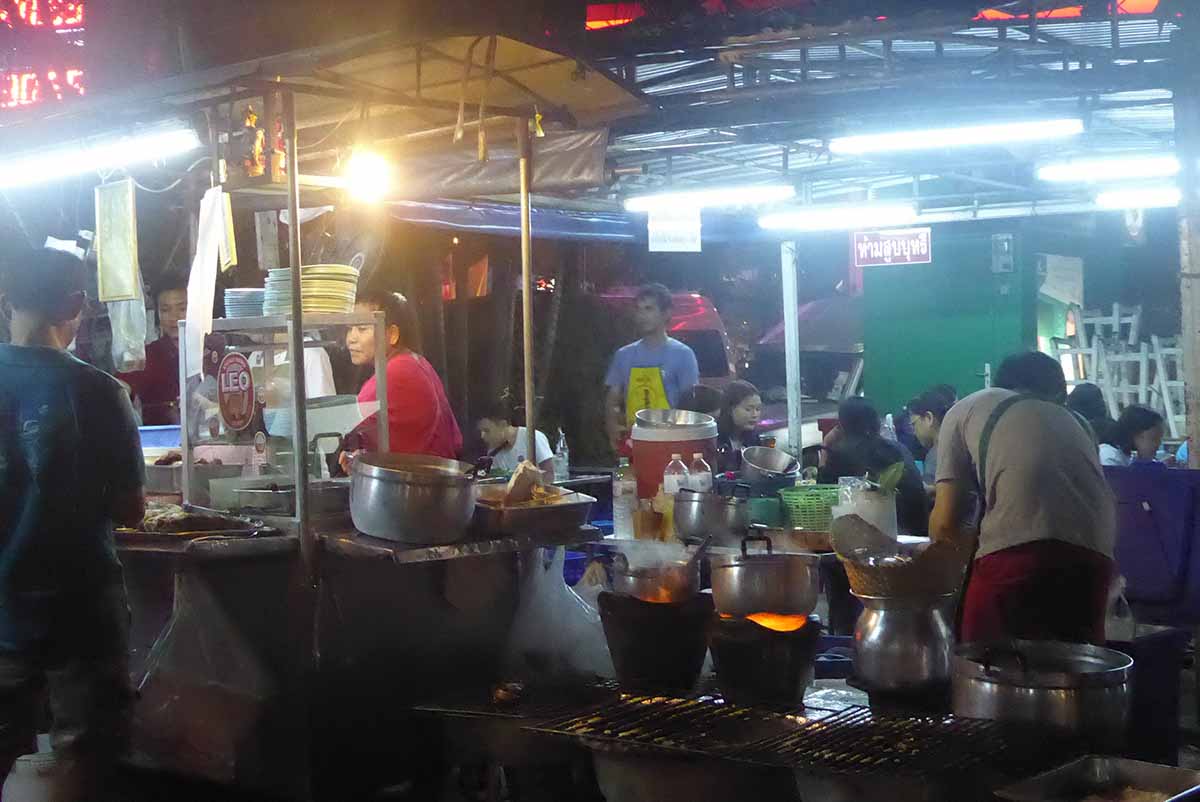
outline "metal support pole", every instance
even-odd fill
[[[797,246],[795,242],[784,242],[781,246],[781,265],[785,344],[786,379],[788,416],[788,439],[791,452],[798,457],[803,453],[802,427],[800,351],[798,310]]]
[[[529,461],[537,464],[534,365],[532,252],[531,231],[531,203],[530,198],[532,174],[532,148],[528,120],[520,119],[516,125],[520,156],[521,253],[522,271],[522,300],[524,375],[524,395],[526,412],[527,452]]]
[[[309,521],[308,474],[308,434],[307,429],[303,313],[302,308],[300,204],[297,154],[298,147],[294,93],[287,91],[282,94],[285,139],[288,157],[287,172],[289,222],[289,254],[291,270],[292,309],[288,332],[293,409],[293,457],[295,477],[295,511],[301,545],[301,553],[310,581],[315,585],[317,575],[316,562],[316,540]]]
[[[1180,61],[1176,74],[1179,80],[1174,89],[1174,98],[1177,153],[1181,167],[1180,183],[1182,195],[1179,211],[1180,269],[1182,322],[1181,341],[1185,390],[1190,467],[1200,468],[1200,165],[1200,93],[1200,57],[1195,52],[1196,33],[1184,35],[1175,52]]]

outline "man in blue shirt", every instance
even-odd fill
[[[84,265],[72,255],[45,250],[16,255],[0,263],[0,305],[10,320],[11,344],[0,345],[0,778],[6,774],[17,756],[35,751],[35,713],[40,690],[47,690],[53,715],[51,743],[73,779],[94,794],[99,770],[109,767],[124,743],[131,699],[127,673],[128,608],[112,533],[113,525],[138,525],[144,516],[143,461],[130,399],[116,380],[65,353],[75,336],[84,299]]]
[[[606,376],[606,392],[607,430],[614,450],[620,452],[633,424],[635,413],[643,409],[673,409],[683,394],[699,383],[699,371],[696,356],[689,346],[666,335],[672,312],[672,297],[670,291],[659,283],[641,287],[635,298],[634,321],[641,339],[618,350],[611,363]]]

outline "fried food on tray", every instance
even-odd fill
[[[246,523],[238,519],[206,513],[190,512],[177,505],[153,503],[148,508],[146,515],[139,529],[145,532],[163,534],[190,532],[224,531],[246,528]]]
[[[541,488],[543,477],[542,472],[532,463],[527,460],[521,462],[517,467],[508,483],[504,499],[504,506],[508,507],[520,505],[533,500],[535,489]]]
[[[155,460],[153,464],[156,466],[163,467],[181,463],[183,459],[182,454],[176,451],[171,451]]]
[[[1081,802],[1166,802],[1173,795],[1161,792],[1142,790],[1131,787],[1123,787],[1097,794],[1090,795],[1081,800]]]

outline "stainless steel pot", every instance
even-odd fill
[[[350,505],[353,523],[358,531],[368,535],[405,543],[438,545],[456,542],[465,535],[475,509],[476,491],[473,466],[466,463],[420,455],[369,453],[355,457],[351,477]]]
[[[773,554],[771,538],[752,534],[741,541],[741,553],[710,558],[711,580],[715,606],[718,613],[740,618],[756,613],[767,612],[785,615],[809,615],[816,606],[819,589],[819,557],[811,554]],[[754,542],[766,543],[766,553],[748,554],[747,545]]]
[[[676,603],[685,601],[695,596],[700,591],[700,560],[660,562],[646,567],[630,568],[624,554],[616,554],[613,559],[612,574],[613,593],[634,597],[643,601],[657,603]]]
[[[798,461],[788,453],[779,449],[760,446],[755,446],[742,449],[742,459],[741,478],[748,482],[774,481],[784,477],[799,475],[800,467]]]
[[[855,676],[863,685],[873,690],[889,692],[915,691],[950,680],[954,644],[951,610],[956,594],[948,594],[925,599],[861,596],[856,595],[865,607],[855,626],[856,653],[854,667]]]
[[[961,645],[953,658],[952,707],[954,714],[966,717],[1027,722],[1053,726],[1098,740],[1100,745],[1119,746],[1124,734],[1129,713],[1131,658],[1121,652],[1096,646],[1048,641],[1017,641],[993,644],[973,643]]]
[[[715,544],[720,546],[737,544],[750,525],[749,486],[739,485],[735,490],[746,492],[747,497],[723,496],[712,493],[703,493],[686,489],[676,495],[674,507],[674,522],[679,537],[686,540],[700,540],[711,535]]]

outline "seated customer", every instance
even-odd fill
[[[1091,428],[1098,442],[1104,442],[1110,428],[1114,423],[1108,412],[1108,407],[1100,387],[1091,383],[1082,383],[1075,386],[1069,395],[1066,404],[1067,408],[1085,420]]]
[[[721,413],[718,419],[718,471],[739,471],[742,463],[742,449],[761,445],[757,429],[762,413],[762,400],[756,387],[749,382],[737,380],[729,384],[724,391]]]
[[[902,532],[913,534],[926,533],[930,506],[921,477],[910,454],[900,444],[885,439],[880,433],[881,423],[879,414],[869,400],[859,397],[851,397],[838,406],[838,437],[832,439],[820,475],[820,482],[828,484],[837,484],[839,477],[862,477],[869,474],[875,476],[893,464],[902,463],[906,466],[897,489],[896,507],[898,524]]]
[[[907,408],[915,437],[925,450],[922,479],[931,489],[936,481],[937,449],[937,440],[943,418],[956,401],[936,386],[910,401]]]
[[[527,460],[528,450],[528,436],[526,427],[513,425],[513,416],[511,405],[506,401],[501,400],[494,403],[479,420],[479,432],[491,458],[493,471],[512,474],[521,463]],[[547,485],[554,482],[554,453],[545,434],[538,430],[535,434],[537,452],[533,461],[542,472]]]
[[[1115,424],[1109,428],[1105,437],[1099,448],[1100,463],[1104,466],[1127,466],[1136,461],[1153,462],[1165,436],[1164,418],[1157,412],[1141,405],[1131,405],[1124,410]]]

